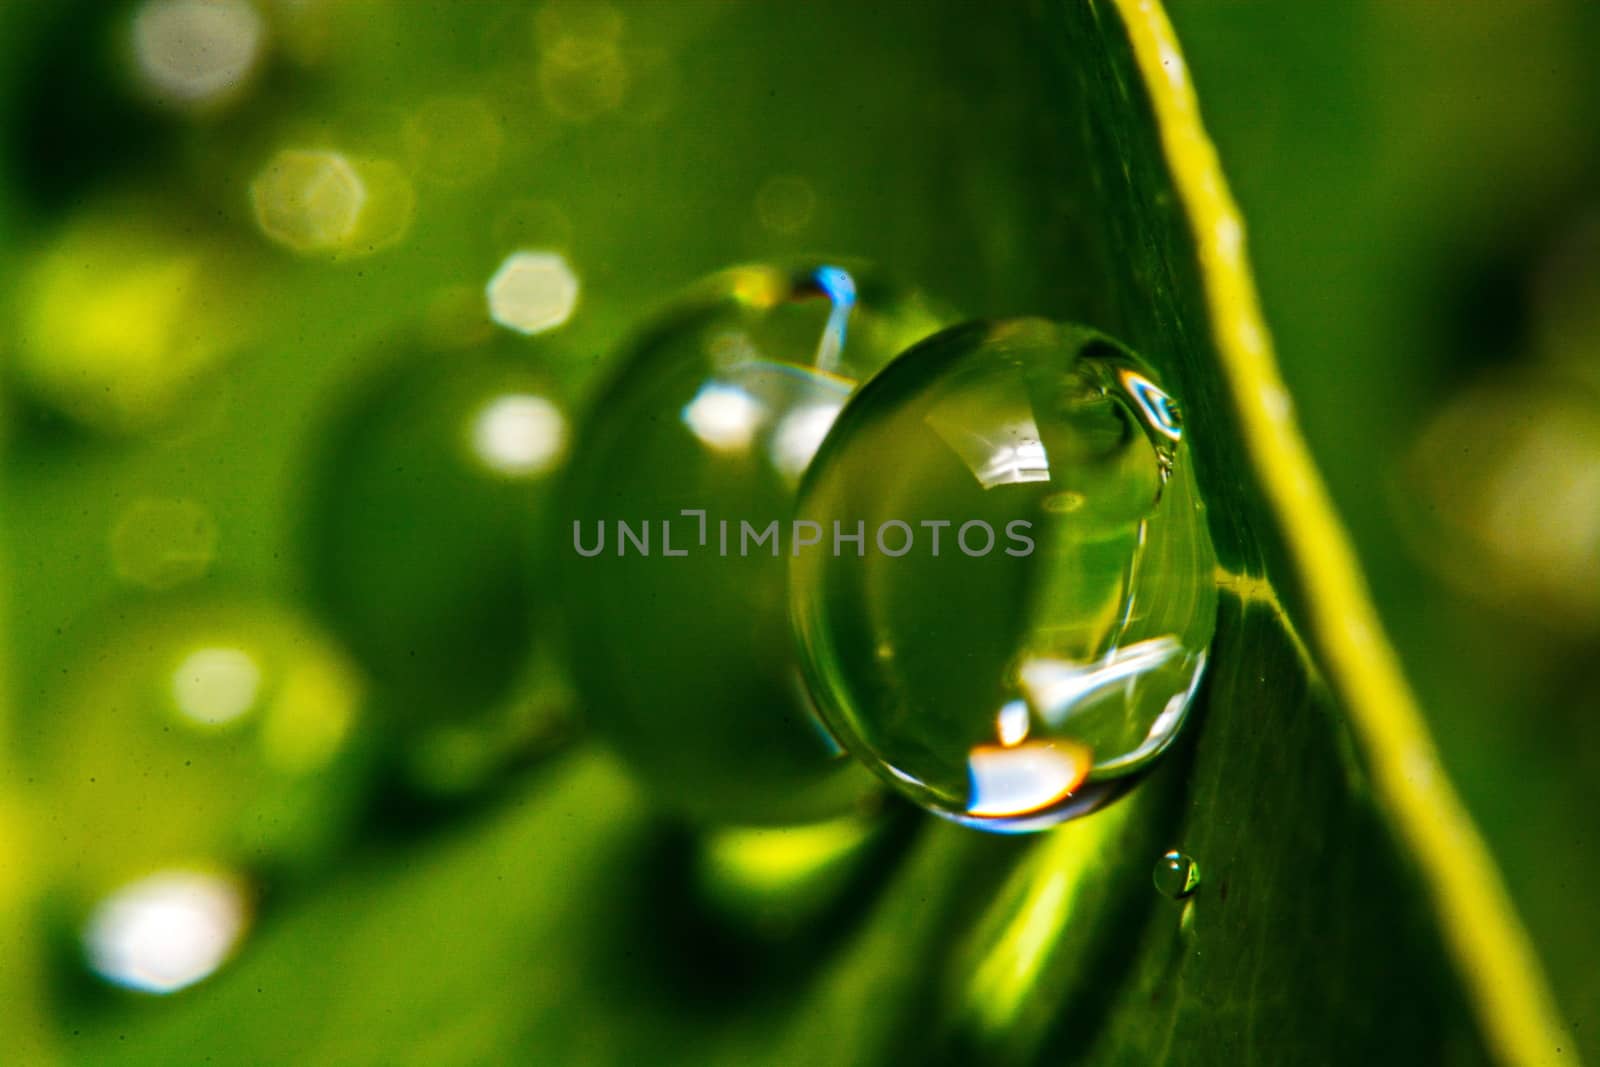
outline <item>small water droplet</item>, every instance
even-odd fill
[[[1156,889],[1164,895],[1174,900],[1181,899],[1193,893],[1200,883],[1201,875],[1199,866],[1194,859],[1181,851],[1173,850],[1167,852],[1158,859],[1153,872],[1153,881]]]
[[[708,823],[796,823],[838,814],[874,788],[871,779],[843,759],[816,719],[798,675],[786,614],[785,579],[793,500],[799,479],[856,384],[938,324],[918,303],[859,271],[812,263],[794,267],[752,266],[718,274],[646,326],[618,362],[618,371],[575,436],[560,515],[566,611],[575,651],[573,666],[588,715],[651,793],[652,800]]]
[[[1006,832],[1041,829],[1105,803],[1151,764],[1177,737],[1200,679],[1215,626],[1214,555],[1184,447],[1186,431],[1177,405],[1148,366],[1121,346],[1087,329],[1035,319],[961,326],[926,340],[885,369],[844,408],[807,475],[796,515],[820,525],[908,526],[916,533],[909,554],[802,552],[791,560],[791,596],[802,661],[826,722],[844,747],[926,808],[959,822]],[[891,661],[875,653],[886,644],[896,651]]]

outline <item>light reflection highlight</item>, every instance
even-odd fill
[[[1013,747],[977,746],[968,755],[969,795],[966,811],[973,816],[998,817],[1021,815],[1047,808],[1073,793],[1085,780],[1094,760],[1087,746],[1063,738],[1049,742],[1023,742]]]
[[[96,907],[83,930],[83,946],[90,967],[103,978],[119,986],[146,993],[171,994],[210,977],[232,954],[251,921],[245,887],[234,877],[183,870],[170,870],[157,873],[118,889]]]
[[[790,479],[798,480],[812,460],[843,407],[840,403],[819,403],[798,407],[785,416],[774,431],[771,443],[772,461],[778,471]]]
[[[1099,660],[1088,664],[1043,657],[1026,659],[1021,665],[1018,672],[1021,687],[1029,702],[1052,727],[1059,727],[1090,697],[1118,683],[1134,681],[1141,675],[1159,668],[1183,652],[1181,643],[1170,634],[1112,650]]]
[[[682,409],[681,416],[683,422],[698,439],[708,447],[718,452],[731,453],[748,450],[767,415],[765,407],[740,386],[711,381],[703,384],[691,402]]]
[[[1051,476],[1049,462],[1036,425],[1030,416],[984,428],[962,423],[948,413],[934,412],[927,417],[928,424],[958,456],[985,490],[1000,486],[1049,481]]]
[[[1002,706],[996,717],[996,734],[1001,745],[1005,747],[1014,747],[1026,740],[1030,731],[1030,712],[1024,700],[1012,700]]]
[[[563,256],[553,252],[518,251],[507,257],[486,285],[486,295],[490,316],[497,324],[520,333],[534,335],[550,331],[566,323],[576,309],[580,290],[579,280]]]
[[[472,421],[471,438],[473,452],[486,468],[498,474],[513,478],[527,478],[546,473],[554,467],[564,452],[567,438],[567,423],[559,408],[545,398],[530,394],[507,394],[492,399],[479,410]]]

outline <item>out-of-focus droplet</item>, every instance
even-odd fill
[[[109,545],[114,570],[119,578],[130,584],[154,590],[169,589],[204,576],[215,559],[218,537],[217,527],[209,509],[195,500],[146,498],[135,502],[119,514],[110,532]]]
[[[776,528],[788,522],[798,479],[832,419],[859,381],[938,323],[920,302],[859,273],[812,263],[791,269],[756,265],[719,274],[646,325],[622,354],[614,375],[574,439],[560,516],[562,593],[585,710],[645,785],[650,800],[709,823],[795,823],[837,814],[868,794],[871,780],[843,762],[815,718],[799,680],[786,621],[784,559],[790,536]]]
[[[391,363],[352,390],[334,409],[310,469],[305,546],[313,599],[331,626],[367,668],[379,690],[375,699],[403,774],[421,767],[422,785],[466,788],[537,743],[566,708],[558,706],[561,693],[535,655],[551,596],[542,590],[538,533],[551,480],[569,450],[566,415],[555,391],[531,361],[527,342],[502,335],[494,346],[443,350],[402,342]]]
[[[269,239],[302,254],[366,255],[395,245],[408,234],[415,208],[415,194],[407,174],[390,159],[353,157],[330,149],[290,148],[277,152],[252,181],[250,195],[257,223]]]
[[[500,120],[486,99],[476,96],[442,96],[428,99],[405,122],[404,135],[407,148],[420,176],[446,186],[467,186],[483,180],[499,166],[505,135]]]
[[[507,257],[488,282],[485,291],[490,317],[501,326],[528,335],[543,333],[565,324],[576,308],[580,289],[578,278],[562,255],[552,252],[519,251]]]
[[[617,44],[624,30],[624,18],[617,8],[603,0],[548,0],[534,13],[534,39],[541,51],[571,50],[576,51],[599,49]]]
[[[1178,408],[1148,367],[1119,345],[1087,329],[1035,319],[965,325],[932,337],[896,360],[848,403],[810,468],[796,515],[820,529],[862,533],[862,543],[797,551],[791,559],[791,600],[807,678],[835,737],[887,781],[936,814],[982,828],[1011,832],[1045,828],[1103,803],[1156,759],[1178,734],[1199,681],[1216,622],[1215,559],[1189,464]]]
[[[757,193],[756,202],[757,215],[765,229],[780,235],[789,235],[799,232],[809,223],[816,206],[816,194],[810,183],[800,177],[781,174],[766,181]]]
[[[1397,507],[1419,560],[1466,593],[1531,617],[1549,617],[1562,626],[1600,627],[1600,398],[1584,384],[1552,374],[1480,382],[1447,401],[1424,425],[1405,460]]]
[[[201,383],[253,333],[258,303],[245,266],[220,239],[210,238],[200,224],[170,217],[160,208],[133,203],[105,205],[82,215],[31,264],[19,284],[14,367],[27,396],[97,430],[114,433],[138,432],[181,412]]]
[[[340,246],[341,253],[353,255],[369,254],[393,247],[401,243],[409,233],[415,211],[415,193],[409,177],[394,161],[381,158],[355,158],[352,165],[365,193],[355,224]]]
[[[132,43],[136,70],[143,88],[155,98],[184,108],[209,109],[223,105],[238,97],[254,75],[264,49],[265,36],[263,20],[248,0],[146,0],[132,17]]]
[[[1157,860],[1153,873],[1153,881],[1157,891],[1174,900],[1187,897],[1199,886],[1201,875],[1199,866],[1191,857],[1180,851],[1174,850],[1167,852]]]
[[[625,25],[621,13],[609,4],[586,2],[559,2],[546,4],[535,16],[535,38],[539,50],[538,81],[545,106],[558,117],[575,123],[590,120],[620,107],[629,89],[629,71],[619,43]]]
[[[350,824],[364,786],[353,743],[365,700],[365,684],[353,665],[325,635],[295,615],[264,605],[188,599],[158,602],[128,621],[122,613],[63,666],[62,687],[30,721],[23,750],[51,818],[45,864],[68,898],[85,905],[150,872],[203,861],[265,877],[304,871],[324,861]]]
[[[622,56],[627,72],[627,105],[620,113],[625,120],[647,125],[659,123],[669,115],[677,105],[681,90],[681,78],[678,65],[671,53],[659,48],[638,48],[625,51]]]
[[[90,968],[106,981],[138,992],[163,995],[178,992],[209,977],[233,955],[252,922],[250,893],[237,875],[200,870],[176,869],[155,872],[114,890],[96,905],[82,932],[83,951]]]

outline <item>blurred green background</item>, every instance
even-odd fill
[[[1056,310],[1064,284],[1035,255],[1041,236],[1094,229],[1042,181],[1053,84],[1031,8],[988,14],[968,5],[245,2],[75,2],[0,6],[0,354],[5,370],[6,703],[0,773],[0,1025],[19,1062],[638,1062],[643,1055],[743,1062],[858,1060],[874,1026],[870,960],[896,954],[916,970],[975,906],[939,867],[1004,870],[1023,845],[954,833],[900,863],[925,820],[909,811],[771,841],[692,835],[586,741],[551,631],[549,558],[535,549],[559,465],[622,336],[681,288],[727,264],[815,254],[863,257],[963,317]],[[1171,4],[1206,118],[1246,217],[1256,272],[1289,387],[1450,769],[1496,854],[1583,1050],[1600,1056],[1600,914],[1586,899],[1600,872],[1594,813],[1600,785],[1600,279],[1600,19],[1589,5],[1194,2]],[[167,998],[108,988],[85,964],[85,923],[108,891],[172,865],[217,931],[237,933],[237,955],[206,982]],[[204,17],[218,44],[198,66],[163,61],[163,18]],[[868,902],[891,879],[920,904],[853,941]],[[533,287],[495,310],[491,279],[519,251]],[[175,701],[189,733],[160,729],[138,709]],[[821,988],[807,978],[831,954],[846,977]],[[268,709],[243,732],[231,723],[249,705]]]

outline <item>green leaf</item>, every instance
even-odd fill
[[[227,429],[195,472],[159,448],[83,470],[50,455],[13,462],[7,490],[22,551],[95,544],[106,518],[67,522],[63,501],[104,497],[133,475],[199,486],[241,534],[233,573],[247,582],[294,589],[294,570],[280,559],[297,497],[284,463],[295,427],[337,375],[366,360],[400,304],[493,267],[472,229],[480,203],[537,185],[565,205],[593,252],[594,297],[571,346],[605,348],[642,302],[729,260],[794,251],[792,238],[750,235],[745,201],[771,171],[809,174],[822,204],[808,244],[874,259],[972,315],[1049,314],[1088,323],[1123,339],[1158,366],[1184,404],[1228,594],[1192,736],[1126,801],[1037,841],[995,839],[902,816],[843,855],[838,881],[767,889],[761,908],[782,920],[770,934],[713,904],[701,865],[707,846],[664,825],[603,755],[577,752],[482,819],[446,824],[424,839],[367,846],[338,874],[273,898],[243,956],[215,979],[164,1004],[63,998],[62,1059],[86,1063],[860,1063],[971,1058],[984,1062],[1537,1062],[1555,1055],[1560,1030],[1493,868],[1439,768],[1290,416],[1243,258],[1243,231],[1195,113],[1180,54],[1154,4],[1050,2],[1036,21],[950,3],[939,5],[630,8],[630,32],[680,55],[682,81],[665,125],[573,127],[471,198],[437,193],[430,228],[365,276],[277,265],[286,313],[241,370],[236,389],[278,422]],[[363,6],[395,48],[354,51],[325,107],[391,92],[394,55],[435,55],[422,91],[472,88],[476,43],[505,11],[463,4],[389,18]],[[42,687],[52,630],[97,600],[96,586],[58,559],[18,576],[17,600],[46,606],[15,639],[27,689]],[[1178,904],[1155,893],[1149,871],[1168,847],[1191,853],[1203,872],[1198,891]],[[590,369],[568,353],[567,376],[581,385]],[[308,358],[300,341],[313,330],[323,346]],[[1304,646],[1282,605],[1308,624]]]

